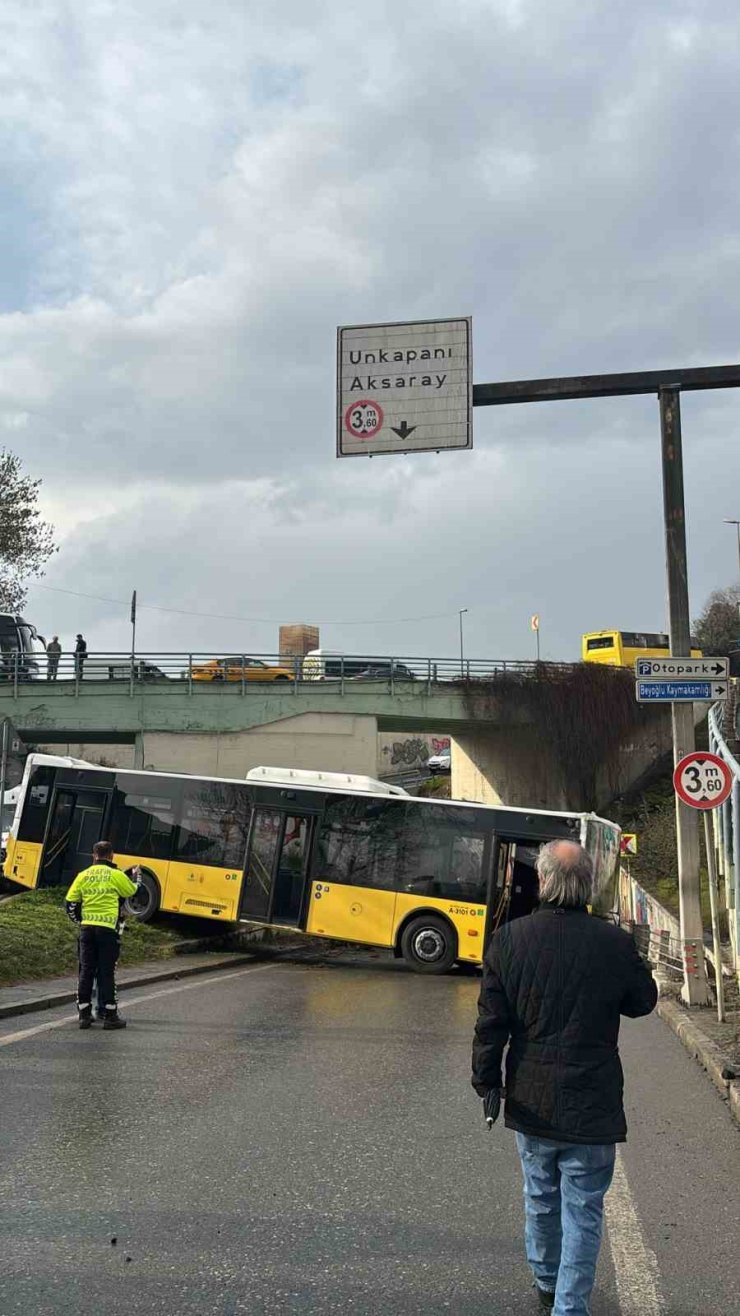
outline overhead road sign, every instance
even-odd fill
[[[339,457],[472,447],[472,318],[462,317],[456,319],[339,327],[337,345],[337,453]]]
[[[724,760],[717,755],[703,751],[697,751],[682,757],[674,769],[673,782],[676,793],[684,803],[694,808],[705,810],[719,807],[728,799],[732,789],[733,779],[732,772]]]
[[[635,673],[637,678],[670,679],[682,679],[727,680],[729,673],[729,662],[728,658],[708,657],[699,659],[686,657],[664,658],[639,658],[635,660]]]
[[[716,681],[678,680],[674,681],[644,680],[636,680],[636,697],[638,702],[713,702],[728,699],[728,686],[726,682]]]

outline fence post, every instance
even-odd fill
[[[731,931],[732,948],[735,953],[735,970],[740,983],[740,778],[735,778],[732,787],[732,909],[729,915],[729,927]]]
[[[717,1015],[719,1023],[724,1022],[725,1017],[724,1008],[724,986],[722,972],[722,966],[721,945],[719,927],[718,904],[719,886],[714,849],[711,840],[709,819],[705,810],[703,820],[705,845],[708,873],[708,883],[710,900],[713,946],[715,962],[715,980]]]
[[[390,682],[390,693],[392,697],[395,692],[395,682],[394,678],[395,674],[395,659],[391,657]]]
[[[246,683],[245,660],[245,656],[243,653],[240,657],[241,665],[241,695],[244,696],[246,691]]]
[[[13,677],[14,687],[14,698],[17,699],[18,695],[18,678],[19,656],[19,650],[14,650],[14,672]]]
[[[193,666],[192,659],[192,653],[188,655],[188,686],[189,694],[192,695],[193,690],[192,667]]]
[[[427,660],[427,695],[431,695],[432,673],[432,665],[431,660],[429,657]]]
[[[301,661],[299,655],[295,655],[293,660],[294,666],[294,695],[298,696],[299,690],[298,684],[299,678],[299,668]]]
[[[130,688],[129,692],[131,698],[134,694],[134,682],[135,678],[134,665],[134,657],[132,652],[130,659]]]
[[[344,697],[345,691],[345,680],[344,659],[343,655],[340,660],[340,695]]]

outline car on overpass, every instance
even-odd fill
[[[417,679],[415,674],[406,664],[393,660],[369,662],[366,667],[347,679],[354,681],[381,680],[386,681],[391,680],[413,681]]]
[[[238,655],[192,664],[192,680],[197,681],[256,682],[291,681],[295,678],[291,667],[269,664],[259,659]]]
[[[451,749],[448,745],[447,747],[429,757],[426,762],[426,766],[427,770],[436,775],[450,774],[451,770]]]

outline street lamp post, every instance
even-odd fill
[[[735,525],[737,532],[738,562],[738,567],[740,571],[740,520],[736,519],[724,518],[724,523]]]
[[[467,613],[468,609],[463,607],[459,612],[460,651],[461,677],[464,677],[464,649],[463,626],[463,614]]]

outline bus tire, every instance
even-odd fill
[[[432,914],[426,915],[422,914],[412,919],[404,929],[401,940],[401,953],[407,964],[416,972],[430,974],[445,974],[457,960],[457,939],[453,928],[444,920]]]
[[[138,873],[139,881],[139,889],[135,895],[122,903],[126,915],[140,922],[148,922],[155,916],[159,909],[161,901],[161,890],[156,876],[148,869],[140,868]],[[128,875],[136,881],[133,870],[129,870]]]

